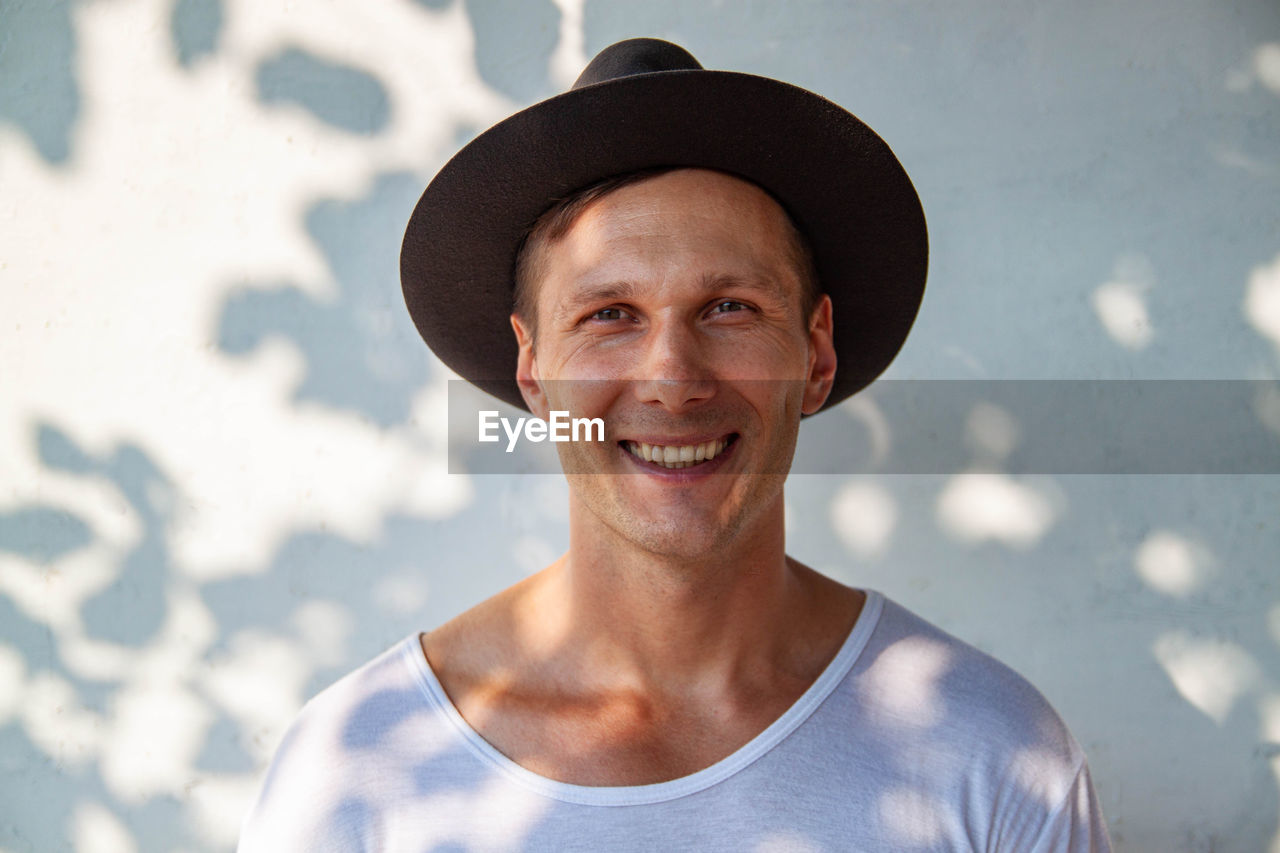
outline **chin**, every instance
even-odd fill
[[[640,548],[656,557],[669,560],[686,562],[692,564],[700,563],[722,553],[728,542],[732,540],[734,534],[728,531],[716,533],[706,531],[692,537],[686,529],[651,529],[639,532],[622,533]]]
[[[672,508],[668,511],[645,515],[629,512],[611,513],[600,516],[617,535],[656,557],[693,563],[722,557],[744,533],[749,526],[749,520],[754,514],[741,507],[726,513],[723,506],[718,513],[692,513],[689,508]]]

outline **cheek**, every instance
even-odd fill
[[[551,408],[569,412],[571,417],[599,417],[606,413],[619,393],[621,383],[614,381],[585,377],[581,378],[559,378],[542,381]],[[605,419],[607,429],[608,419]]]
[[[718,340],[714,349],[714,361],[718,366],[718,372],[723,378],[762,379],[769,377],[782,380],[803,378],[807,374],[808,358],[808,340],[791,330],[768,326]]]
[[[589,381],[616,380],[628,376],[628,372],[636,364],[638,353],[635,339],[613,339],[577,333],[557,341],[555,346],[546,348],[544,357],[540,359],[544,376],[562,380]]]
[[[758,378],[762,376],[782,376],[787,374],[763,372],[745,376],[730,383],[754,413],[754,418],[759,432],[768,444],[775,444],[780,436],[797,427],[801,417],[806,385],[805,380],[791,376],[787,378]]]

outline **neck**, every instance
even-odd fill
[[[782,494],[729,540],[698,553],[660,553],[636,545],[588,513],[571,512],[570,551],[545,571],[541,592],[528,610],[561,650],[573,650],[579,673],[606,674],[613,683],[647,691],[719,690],[765,669],[791,669],[806,652],[802,628],[822,605],[821,594],[832,583],[785,557],[782,501]]]

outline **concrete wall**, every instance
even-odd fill
[[[556,478],[448,476],[444,460],[445,371],[421,347],[399,299],[396,258],[403,223],[422,186],[459,144],[517,107],[562,89],[596,50],[621,37],[650,34],[684,43],[707,65],[777,76],[827,95],[861,116],[891,143],[917,184],[929,218],[933,248],[929,292],[912,338],[889,374],[900,379],[1278,379],[1280,355],[1280,10],[1272,0],[717,2],[710,0],[400,0],[308,2],[269,0],[2,0],[0,21],[0,849],[18,851],[226,850],[282,729],[307,696],[411,631],[428,628],[552,559],[565,546],[564,487]],[[801,476],[789,485],[792,553],[847,582],[878,588],[1019,669],[1048,694],[1085,745],[1118,848],[1127,851],[1280,851],[1280,476],[1015,475],[994,464],[983,474]],[[1280,397],[1261,387],[1258,418],[1275,426]],[[860,414],[854,402],[823,418]]]

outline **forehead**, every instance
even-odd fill
[[[785,234],[788,226],[787,216],[778,203],[765,191],[751,182],[717,171],[690,168],[673,170],[623,186],[595,200],[585,208],[569,230],[583,226],[599,228],[603,224],[621,228],[634,225],[646,227],[649,220],[657,218],[681,224],[696,222],[704,226],[719,225],[741,231]]]
[[[598,284],[605,280],[636,286],[659,281],[671,285],[710,278],[741,278],[767,281],[783,291],[800,285],[795,273],[792,229],[786,214],[777,202],[763,190],[748,181],[710,170],[680,169],[625,186],[595,200],[582,211],[560,239],[547,246],[545,285]]]

